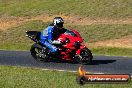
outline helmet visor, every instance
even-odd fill
[[[57,23],[56,26],[62,28],[63,27],[63,23],[65,22],[60,22],[62,23]]]

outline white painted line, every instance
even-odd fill
[[[65,72],[73,72],[74,73],[78,71],[73,71],[63,70],[51,69],[41,69],[43,70],[47,70],[54,71]]]
[[[52,69],[43,69],[41,70],[46,70],[55,71],[64,72],[68,72],[77,73],[79,71],[72,71],[64,70]],[[88,75],[89,73],[92,74],[90,73],[95,74],[105,74],[103,73],[98,73],[86,72]]]
[[[70,72],[77,73],[79,71],[69,71],[71,70],[67,71]],[[66,70],[65,69],[65,71],[66,71]]]

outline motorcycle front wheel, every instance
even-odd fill
[[[92,61],[93,57],[91,51],[87,48],[85,48],[80,51],[80,55],[75,55],[74,59],[75,61],[76,62],[82,64],[88,64],[92,63]]]

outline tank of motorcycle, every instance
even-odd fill
[[[61,34],[57,40],[64,41],[67,39],[71,40],[70,41],[70,43],[78,42],[81,43],[83,42],[83,40],[79,33],[75,30],[68,30],[63,34]]]
[[[75,30],[71,30],[77,35],[78,38],[77,38],[79,42],[81,42],[82,44],[83,40],[80,34],[78,34],[80,33]]]

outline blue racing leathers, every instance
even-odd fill
[[[42,44],[49,48],[50,50],[50,52],[57,52],[57,47],[56,47],[53,45],[51,44],[55,41],[53,41],[55,36],[56,36],[55,30],[58,30],[53,26],[49,26],[41,32],[40,40]]]

